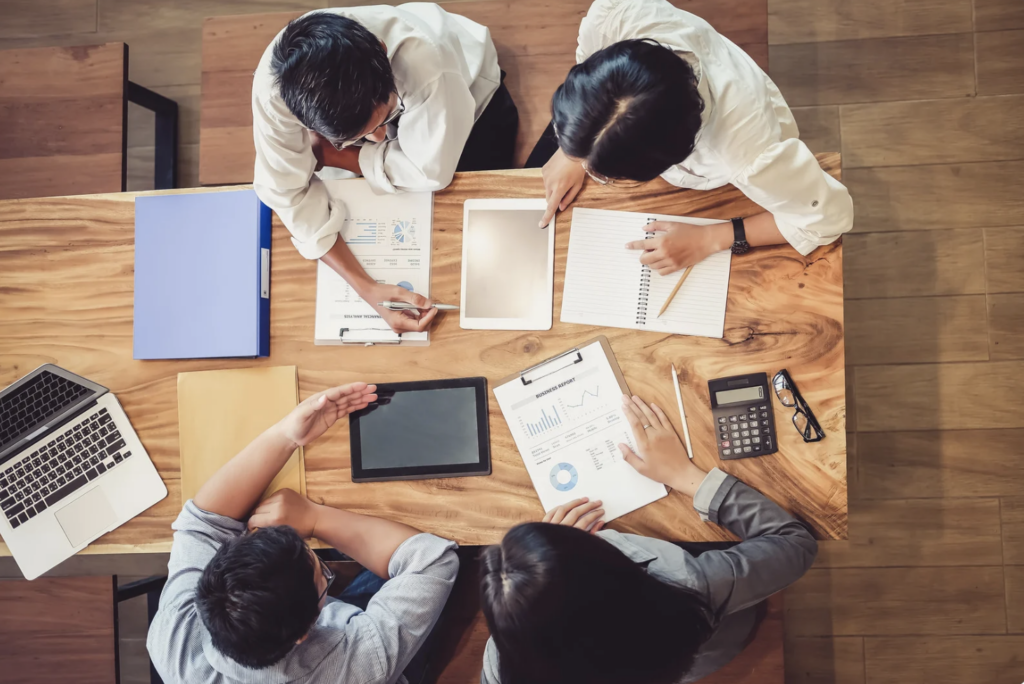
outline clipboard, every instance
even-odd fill
[[[511,382],[520,381],[524,385],[529,385],[536,381],[565,369],[582,361],[581,349],[596,342],[600,344],[623,394],[631,394],[629,389],[607,337],[601,335],[585,341],[564,352],[549,358],[524,370],[497,381],[493,389],[507,384]]]
[[[607,522],[666,496],[668,492],[663,485],[641,475],[623,459],[618,445],[625,444],[636,451],[635,437],[621,406],[620,397],[630,391],[607,338],[598,336],[497,382],[492,391],[543,508],[548,510],[582,496],[603,502]]]

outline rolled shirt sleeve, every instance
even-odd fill
[[[806,255],[820,246],[829,244],[853,227],[853,203],[847,188],[823,170],[814,156],[804,143],[795,137],[770,145],[749,165],[733,178],[732,183],[749,198],[772,214],[783,237],[801,254]]]
[[[463,149],[475,122],[475,101],[468,85],[460,74],[448,72],[443,74],[407,98],[405,112],[399,120],[396,139],[374,144],[364,144],[359,155],[359,164],[363,175],[376,193],[381,194],[408,191],[435,191],[443,189],[451,183]]]
[[[375,644],[378,659],[384,670],[384,681],[395,682],[408,663],[421,647],[441,614],[458,574],[459,565],[455,543],[426,533],[421,533],[403,542],[394,553],[389,564],[389,579],[370,601],[365,611],[352,619],[351,626],[357,630],[353,643],[361,640]]]
[[[259,198],[277,214],[292,235],[292,242],[303,257],[312,260],[319,259],[333,247],[346,217],[346,209],[343,203],[330,197],[322,181],[313,174],[317,163],[312,150],[308,132],[288,110],[280,96],[272,93],[268,86],[253,88],[253,132],[256,155],[254,174],[254,188]],[[267,77],[258,73],[256,79]]]

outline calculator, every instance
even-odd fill
[[[753,457],[777,452],[777,438],[767,373],[755,373],[712,380],[708,383],[719,455],[724,460]]]

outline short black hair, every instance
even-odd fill
[[[222,653],[248,668],[264,668],[280,662],[309,630],[319,616],[319,594],[315,581],[314,564],[309,548],[291,527],[279,526],[260,529],[250,534],[235,538],[222,545],[203,572],[196,590],[196,603],[200,617],[210,634],[214,646]]]
[[[331,12],[313,12],[290,22],[273,49],[271,67],[286,105],[305,127],[330,140],[347,140],[355,138],[367,126],[375,109],[389,101],[392,93],[396,91],[394,77],[387,54],[379,39],[357,21]]]
[[[610,178],[650,181],[691,154],[700,128],[704,103],[697,90],[697,79],[691,66],[668,48],[652,40],[640,39],[618,42],[597,52],[571,69],[566,80],[555,92],[552,102],[552,116],[559,145],[567,156],[585,160],[589,169]]]
[[[602,538],[568,526],[529,522],[512,528],[500,544],[486,548],[481,557],[481,605],[499,654],[502,684],[668,684],[679,681],[692,668],[696,653],[711,634],[711,611],[701,598],[685,588],[660,581]]]

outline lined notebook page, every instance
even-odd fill
[[[719,338],[723,337],[731,257],[730,251],[714,254],[695,266],[665,314],[657,319],[657,314],[681,275],[677,273],[663,277],[644,268],[639,262],[640,252],[624,249],[628,241],[644,238],[646,225],[653,220],[684,222],[703,225],[719,222],[714,220],[641,213],[576,208],[573,213],[561,318],[565,322],[656,331]]]

